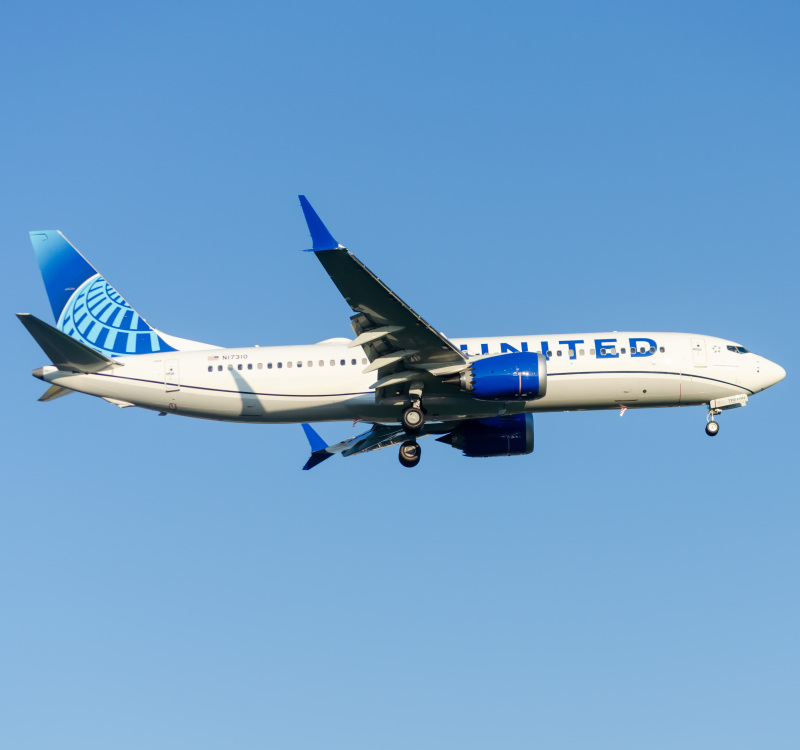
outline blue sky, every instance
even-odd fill
[[[2,278],[5,416],[0,441],[4,486],[0,515],[0,745],[17,748],[460,748],[795,748],[800,734],[797,439],[789,403],[799,357],[792,338],[797,318],[799,157],[798,6],[792,3],[401,3],[138,3],[134,5],[30,2],[6,9],[2,33],[0,233],[9,267]],[[12,313],[51,314],[26,232],[44,227],[61,229],[151,323],[169,333],[222,345],[306,343],[349,333],[349,310],[312,255],[296,194],[306,193],[333,233],[435,326],[451,336],[618,330],[692,331],[731,338],[786,367],[787,381],[722,417],[719,437],[705,437],[703,409],[539,415],[533,456],[471,461],[445,445],[425,443],[423,461],[412,473],[388,450],[300,472],[308,451],[300,426],[241,426],[165,418],[78,396],[38,405],[42,384],[28,374],[45,359]],[[330,441],[351,435],[349,424],[320,426]]]

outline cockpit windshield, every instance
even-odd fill
[[[726,350],[736,353],[744,354],[745,353],[749,353],[747,349],[742,346],[732,345],[728,345]]]

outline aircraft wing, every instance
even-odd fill
[[[377,389],[402,384],[410,381],[454,374],[467,367],[467,360],[464,354],[401,299],[360,261],[333,238],[305,197],[300,195],[300,202],[314,244],[311,248],[355,314],[350,321],[356,336],[350,347],[362,346],[370,363],[363,372],[376,372],[376,381],[372,387]]]

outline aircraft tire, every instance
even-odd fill
[[[706,424],[705,430],[706,434],[712,437],[717,435],[719,431],[719,423],[711,421]]]
[[[399,451],[399,460],[402,466],[409,468],[416,466],[419,462],[421,457],[421,448],[415,440],[408,440],[401,445]]]
[[[424,414],[421,409],[414,407],[409,407],[403,411],[401,420],[403,428],[407,434],[412,435],[417,434],[423,427],[425,419]]]

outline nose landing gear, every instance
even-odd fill
[[[710,401],[708,405],[707,424],[705,430],[707,435],[712,436],[716,436],[719,431],[719,424],[715,421],[715,417],[722,413],[725,410],[742,407],[747,404],[748,397],[744,394],[736,395]]]
[[[412,439],[401,444],[399,451],[399,460],[402,466],[409,468],[415,467],[419,463],[421,456],[421,449],[418,443]]]
[[[707,416],[707,423],[705,429],[706,434],[712,437],[718,434],[720,428],[719,424],[715,421],[715,417],[722,413],[722,409],[713,407],[710,403],[709,406]]]

